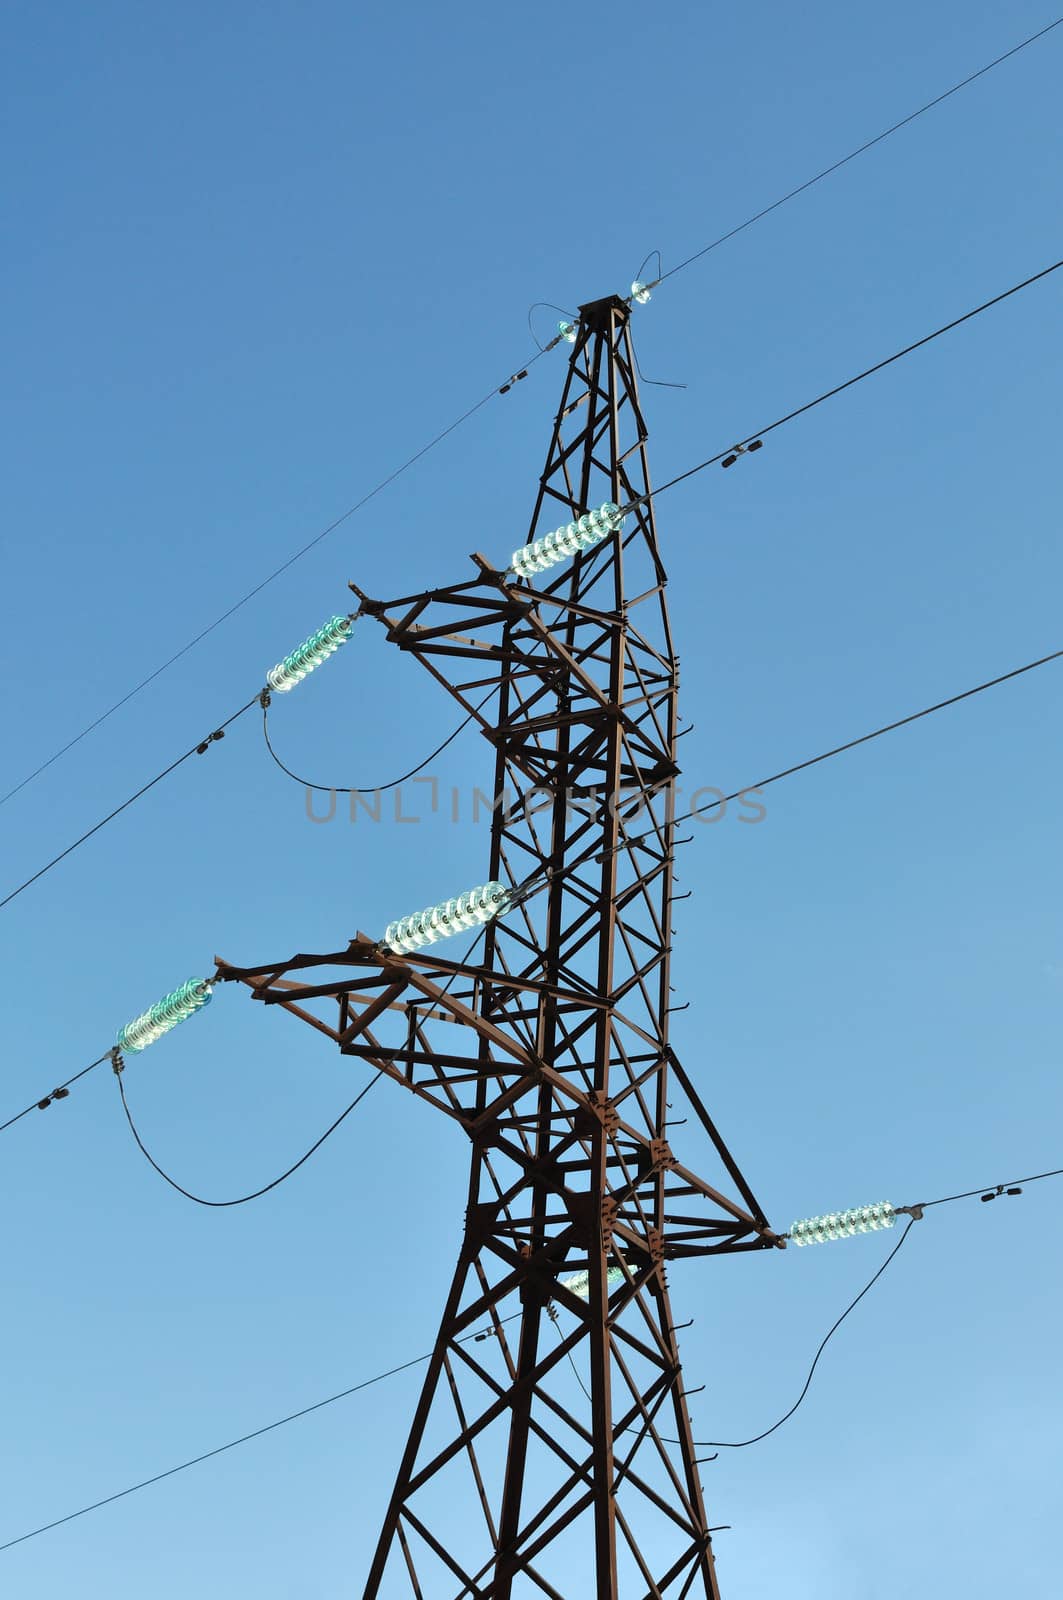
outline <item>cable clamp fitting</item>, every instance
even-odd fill
[[[124,1069],[125,1065],[123,1057],[119,1048],[115,1045],[109,1053],[113,1071],[116,1076],[120,1075]]]
[[[997,1184],[994,1189],[981,1195],[980,1198],[982,1202],[986,1202],[994,1200],[1002,1195],[1015,1196],[1022,1194],[1022,1188],[1019,1186],[1006,1186],[1002,1184]]]
[[[60,1086],[54,1090],[37,1103],[37,1109],[42,1110],[47,1109],[53,1102],[67,1098],[70,1092],[68,1088]]]
[[[756,439],[748,443],[736,444],[731,451],[721,462],[721,466],[725,469],[733,465],[739,456],[756,451],[762,448],[764,442],[760,439]]]

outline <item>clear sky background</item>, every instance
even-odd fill
[[[11,4],[4,8],[3,484],[3,790],[18,780],[531,354],[526,307],[623,292],[650,249],[670,266],[1052,18],[1040,4],[611,5],[464,6]],[[1062,1164],[1058,665],[770,789],[763,824],[701,826],[681,857],[675,1043],[773,1221],[886,1197],[898,1205]],[[255,1206],[206,1212],[167,1190],[135,1150],[104,1068],[0,1145],[4,1255],[0,1542],[429,1348],[460,1238],[467,1154],[453,1129],[383,1083],[307,1168]],[[771,437],[760,455],[677,488],[657,508],[683,670],[688,779],[730,789],[1062,645],[1058,461],[1061,288],[1053,278]],[[703,1468],[725,1600],[1043,1597],[1058,1585],[1060,1180],[1013,1199],[934,1210],[830,1346],[803,1409],[772,1439]],[[688,386],[644,391],[658,482],[1063,255],[1059,200],[1061,29],[662,287],[634,326],[645,374]],[[3,1119],[108,1047],[119,1025],[190,974],[337,944],[484,877],[486,825],[308,823],[302,793],[269,763],[252,716],[4,911]],[[500,562],[524,535],[565,364],[556,350],[0,811],[0,895],[255,693],[266,668],[348,601],[347,580],[386,596],[463,578],[474,548]],[[411,1373],[0,1556],[0,1586],[17,1600],[358,1596],[417,1389]],[[130,1064],[126,1088],[149,1145],[182,1183],[216,1198],[258,1187],[291,1163],[351,1097],[360,1070],[292,1021],[223,989],[208,1012]],[[820,1338],[890,1247],[881,1237],[672,1269],[699,1437],[747,1438],[792,1403]],[[277,707],[273,731],[289,762],[323,782],[377,784],[414,764],[457,720],[429,679],[367,626],[325,670]],[[485,749],[469,734],[435,764],[445,785],[487,780]]]

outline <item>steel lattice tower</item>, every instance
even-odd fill
[[[771,1247],[779,1242],[668,1042],[678,678],[651,502],[627,303],[612,297],[583,307],[528,538],[533,539],[606,500],[631,507],[622,531],[527,583],[477,557],[471,581],[383,603],[358,594],[363,608],[471,714],[495,753],[489,876],[521,891],[464,958],[445,945],[402,957],[360,933],[344,950],[218,973],[248,983],[257,999],[286,1009],[458,1122],[470,1140],[471,1166],[463,1245],[364,1594],[484,1600],[536,1595],[624,1600],[718,1595],[710,1535],[687,1409],[665,1265],[673,1259]],[[683,1136],[707,1153],[718,1189],[681,1163],[668,1142],[669,1097],[682,1095],[695,1113]]]

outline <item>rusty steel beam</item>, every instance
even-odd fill
[[[534,539],[607,500],[630,508],[624,527],[589,550],[526,581],[476,555],[473,578],[386,602],[355,591],[362,607],[466,709],[494,751],[488,876],[513,888],[512,906],[480,933],[475,952],[398,956],[360,933],[345,949],[241,969],[219,962],[218,974],[322,1033],[344,1053],[442,1110],[469,1138],[471,1161],[463,1245],[364,1589],[367,1600],[396,1595],[508,1600],[534,1595],[603,1600],[719,1600],[712,1545],[686,1400],[667,1275],[668,1262],[782,1245],[668,1041],[678,682],[654,518],[627,303],[611,297],[583,306],[527,537]],[[669,1096],[684,1096],[695,1113],[680,1153],[669,1142]]]

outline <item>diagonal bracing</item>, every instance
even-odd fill
[[[601,1600],[718,1595],[709,1529],[687,1410],[667,1278],[668,1261],[776,1246],[780,1243],[668,1041],[678,671],[671,640],[630,337],[627,303],[613,297],[583,307],[529,531],[529,544],[603,506],[610,532],[546,569],[500,572],[479,555],[470,581],[382,603],[357,592],[361,606],[475,718],[494,752],[489,877],[511,891],[504,914],[487,923],[479,956],[460,963],[431,948],[405,955],[360,934],[343,949],[245,969],[219,964],[219,977],[245,982],[259,1001],[282,1008],[457,1122],[471,1144],[468,1201],[459,1260],[368,1578],[365,1596],[484,1597],[596,1595]],[[669,1094],[688,1098],[707,1141],[713,1170],[704,1178],[671,1149]]]

